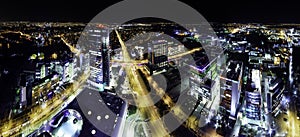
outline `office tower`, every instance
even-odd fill
[[[110,33],[108,28],[106,27],[100,26],[102,27],[96,26],[92,26],[88,31],[88,36],[89,34],[88,40],[90,45],[89,46],[89,57],[90,61],[91,77],[90,81],[91,85],[97,87],[100,91],[104,91],[104,87],[109,86],[110,72],[109,67],[110,69],[110,63],[109,34]]]
[[[237,110],[239,106],[239,102],[241,91],[242,79],[243,63],[239,61],[229,61],[229,62],[226,69],[220,78],[221,94],[221,100],[220,109],[227,114],[232,118],[235,119],[237,114]]]

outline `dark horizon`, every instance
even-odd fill
[[[238,2],[233,0],[220,2],[218,1],[194,1],[180,0],[195,9],[206,18],[208,22],[231,23],[283,23],[300,24],[300,17],[296,11],[298,8],[296,2],[292,0],[286,0],[283,2],[278,2],[267,0],[261,1],[257,0],[249,1]],[[97,2],[89,0],[85,0],[85,2],[77,3],[79,2],[61,1],[50,1],[46,3],[41,3],[25,1],[19,1],[11,0],[8,2],[0,4],[0,22],[13,21],[21,21],[44,22],[80,22],[87,23],[95,17],[99,13],[106,8],[114,4],[119,2],[121,0],[104,0]]]

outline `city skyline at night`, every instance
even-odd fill
[[[90,136],[103,137],[218,137],[298,137],[300,130],[300,62],[298,56],[300,52],[300,18],[296,14],[297,5],[289,0],[281,3],[269,1],[247,1],[243,2],[229,1],[218,2],[212,1],[179,1],[173,0],[157,1],[126,0],[128,1],[101,1],[99,5],[91,1],[79,2],[57,2],[37,3],[26,1],[14,3],[11,1],[0,6],[0,137],[46,137],[86,137]]]

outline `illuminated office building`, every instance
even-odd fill
[[[239,61],[229,61],[229,62],[226,69],[220,78],[220,82],[221,98],[220,108],[221,112],[223,112],[229,115],[231,117],[229,118],[235,119],[237,115],[237,110],[239,106],[239,102],[241,91],[242,79],[243,67],[243,63]]]
[[[28,106],[32,105],[32,85],[34,81],[33,73],[23,72],[20,76],[20,83],[19,81],[20,88],[20,106]]]
[[[248,123],[254,124],[258,126],[261,126],[262,114],[262,100],[261,81],[261,74],[260,70],[253,69],[251,72],[251,86],[250,86],[246,89],[245,96],[245,102],[246,100],[245,106],[245,110],[246,114],[247,122]]]
[[[279,111],[280,102],[282,101],[283,96],[283,92],[285,88],[283,81],[281,78],[274,76],[276,77],[272,77],[268,76],[270,77],[265,78],[265,86],[266,99],[267,107],[267,112],[270,112],[274,114]]]
[[[198,95],[206,99],[211,100],[214,93],[211,92],[216,91],[218,90],[211,90],[215,88],[215,80],[217,77],[217,64],[216,60],[214,60],[208,64],[203,68],[202,69],[194,66],[190,66],[191,70],[191,76],[189,79],[189,83],[191,88],[191,92],[193,92]]]
[[[153,40],[152,42],[148,44],[148,59],[149,61],[146,68],[147,68],[148,72],[152,75],[152,74],[161,72],[167,68],[168,66],[168,41],[164,40]]]
[[[194,55],[195,62],[195,66],[189,65],[190,67],[191,77],[189,78],[189,82],[191,89],[192,94],[194,94],[203,98],[204,99],[210,100],[212,101],[218,95],[217,100],[219,100],[220,92],[219,81],[220,83],[220,70],[221,66],[225,63],[224,58],[224,57],[221,53],[223,52],[214,53],[218,50],[205,50],[205,52],[198,52],[200,53]],[[207,54],[208,56],[209,54],[210,58],[208,58]],[[214,56],[212,56],[213,52]]]
[[[109,43],[109,29],[100,25],[102,26],[92,26],[88,31],[88,38],[90,46],[89,49],[90,66],[91,72],[91,76],[89,82],[91,85],[97,88],[101,91],[103,91],[105,87],[109,86],[109,79],[110,79],[109,75],[110,69],[109,71],[110,66],[110,62]]]

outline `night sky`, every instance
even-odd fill
[[[279,2],[274,0],[242,0],[238,1],[226,0],[181,0],[197,10],[210,22],[231,22],[254,23],[300,23],[300,16],[299,7],[296,0],[280,0]],[[64,22],[68,21],[75,22],[88,22],[95,16],[104,9],[115,3],[119,2],[119,0],[98,0],[98,3],[93,0],[79,0],[79,2],[75,1],[55,0],[41,1],[32,1],[26,0],[24,1],[10,0],[7,2],[0,1],[0,21],[45,21]]]

